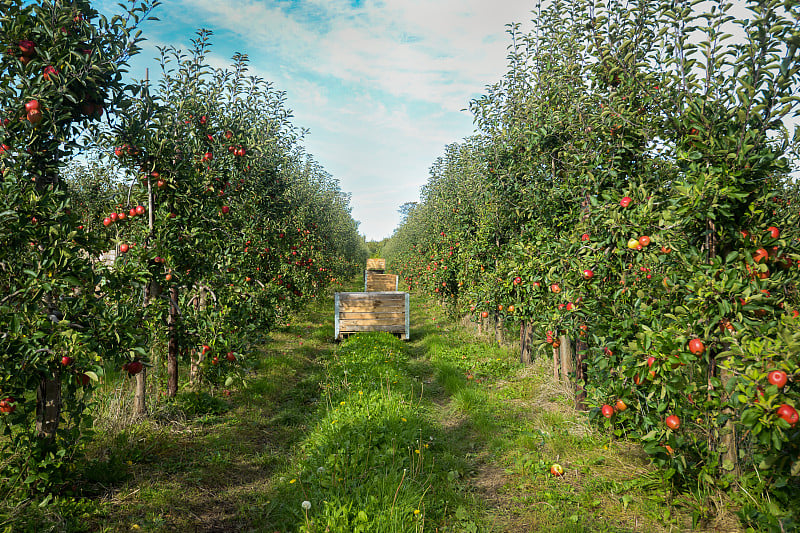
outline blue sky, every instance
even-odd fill
[[[342,190],[352,194],[353,217],[361,223],[359,231],[373,241],[390,235],[399,222],[399,205],[418,199],[420,187],[427,181],[429,167],[449,143],[460,141],[474,131],[472,115],[466,109],[470,100],[481,95],[486,85],[497,82],[506,70],[507,38],[505,25],[512,22],[528,23],[534,4],[529,0],[165,0],[154,14],[161,20],[144,25],[144,51],[134,60],[132,75],[142,79],[145,66],[157,73],[156,46],[172,45],[186,50],[199,27],[213,30],[211,64],[226,67],[235,51],[248,54],[252,71],[287,93],[287,106],[294,111],[294,125],[310,129],[305,141],[306,149],[340,182]],[[117,12],[116,2],[104,0],[95,5],[106,14]]]

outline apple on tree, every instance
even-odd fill
[[[781,404],[777,411],[777,415],[788,423],[793,428],[797,423],[799,418],[798,413],[793,407],[787,404]]]
[[[0,413],[9,414],[14,412],[16,408],[16,400],[12,397],[7,397],[0,401]]]
[[[769,383],[778,387],[779,389],[784,387],[787,382],[787,376],[785,372],[778,370],[774,370],[768,374],[768,379]]]
[[[675,430],[679,429],[680,425],[681,425],[679,417],[675,415],[670,415],[666,417],[665,422],[668,427],[673,430]]]

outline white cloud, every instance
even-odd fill
[[[244,0],[185,0],[184,5],[192,11],[207,14],[217,27],[222,27],[241,36],[244,45],[259,47],[263,53],[278,53],[288,71],[302,71],[368,86],[394,96],[411,98],[437,104],[448,110],[458,111],[488,83],[495,81],[505,70],[506,40],[497,38],[506,23],[530,19],[528,1],[502,2],[466,1],[395,0],[387,2],[368,0],[360,7],[351,7],[348,2],[328,1],[276,4]]]

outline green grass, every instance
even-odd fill
[[[107,383],[97,399],[104,412],[94,440],[75,470],[77,481],[73,491],[40,506],[35,501],[0,508],[0,531],[263,531],[370,532],[677,531],[691,529],[692,515],[712,517],[699,527],[732,531],[741,529],[728,510],[729,501],[717,494],[678,494],[637,447],[589,425],[584,415],[574,412],[569,388],[550,379],[548,360],[523,368],[513,350],[478,338],[444,316],[440,307],[412,296],[412,339],[404,343],[386,334],[357,335],[339,345],[332,343],[332,302],[323,298],[270,335],[246,388],[201,392],[183,391],[175,401],[154,400],[148,419],[118,422],[112,416],[132,393],[128,382]],[[558,461],[567,473],[556,479],[548,471]]]

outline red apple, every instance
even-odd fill
[[[0,413],[10,414],[14,412],[16,408],[16,400],[12,397],[7,397],[0,401]]]
[[[689,345],[688,345],[690,352],[694,354],[694,355],[698,355],[702,354],[705,350],[705,346],[702,340],[698,338],[694,338],[689,341]]]
[[[614,414],[614,409],[611,405],[605,404],[604,404],[601,409],[602,415],[606,418],[610,419]]]
[[[63,356],[61,360],[61,364],[64,366],[68,366],[72,364],[73,360],[73,358],[69,356]]]
[[[648,246],[651,242],[651,240],[649,236],[646,235],[642,236],[638,239],[639,244],[644,247]]]
[[[226,205],[224,206],[222,206],[221,210],[223,214],[225,214],[229,213],[230,209],[230,207]]]
[[[127,371],[129,375],[133,376],[141,372],[143,368],[142,362],[136,360],[126,364],[123,368]]]
[[[488,318],[489,314],[488,311],[482,311],[480,315],[482,319],[483,318]]]
[[[768,254],[767,250],[763,248],[758,248],[752,256],[755,263],[759,263],[768,257],[769,254]]]
[[[552,283],[550,287],[551,292],[556,293],[560,293],[561,291],[561,289],[559,285],[555,283]]]
[[[587,270],[583,270],[582,275],[583,279],[588,280],[594,277],[594,272],[590,269],[585,269]]]
[[[590,239],[590,235],[585,233],[585,234],[582,235],[581,238],[582,241],[589,241]]]
[[[677,430],[680,426],[681,424],[680,420],[677,416],[673,415],[669,415],[671,416],[666,417],[665,422],[668,427],[673,430]]]
[[[624,208],[626,208],[631,204],[632,200],[630,197],[626,196],[620,200],[620,205]]]
[[[109,217],[105,217],[102,222],[105,227],[106,225],[106,227],[112,224],[113,221]]]
[[[794,407],[787,404],[783,404],[779,406],[777,411],[777,415],[788,423],[793,428],[798,421],[798,414]]]
[[[138,214],[137,213],[135,208],[131,208],[128,213],[130,217],[134,217]]]
[[[109,216],[110,219],[114,222],[116,222],[118,219],[118,215],[116,212],[112,212]]]
[[[767,230],[767,231],[773,239],[778,239],[780,236],[780,231],[777,227],[773,226],[770,226]]]
[[[40,110],[40,103],[37,99],[32,99],[25,103],[25,108],[26,112],[29,112],[35,110]]]
[[[787,382],[787,376],[785,372],[778,370],[774,370],[768,374],[768,380],[770,384],[775,385],[779,388],[783,388]]]
[[[553,464],[551,467],[550,471],[553,476],[559,477],[564,475],[564,471],[562,466],[559,464]]]
[[[26,117],[28,121],[32,124],[37,124],[41,122],[43,118],[43,115],[40,109],[35,109],[28,111]]]
[[[522,283],[522,278],[518,276],[513,279],[513,283],[514,285],[518,285]]]
[[[123,254],[127,253],[129,250],[129,245],[124,243],[120,245],[120,252]]]
[[[55,77],[58,76],[59,72],[54,66],[50,65],[46,67],[45,67],[43,71],[43,79],[47,81],[51,81],[51,77]]]
[[[135,209],[137,215],[143,215],[146,211],[145,207],[141,205],[138,205]]]
[[[211,351],[211,347],[209,345],[205,344],[203,345],[202,346],[202,355],[204,355],[210,351]]]
[[[202,157],[202,161],[209,161],[213,160],[213,156],[212,152],[206,152]]]
[[[235,354],[231,351],[229,351],[226,356],[226,358],[227,360],[232,362],[236,360],[236,358]]]
[[[35,43],[30,40],[22,40],[18,42],[19,49],[23,56],[27,57],[31,57],[35,52]]]
[[[626,410],[627,410],[627,406],[625,402],[621,399],[618,399],[615,404],[615,407],[617,411],[622,412]]]

